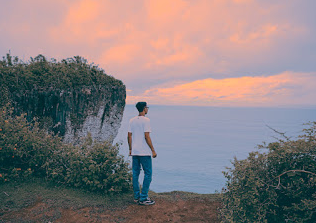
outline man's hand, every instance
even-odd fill
[[[128,136],[127,136],[129,148],[129,156],[133,155],[132,154],[132,133],[130,132],[128,132]]]
[[[152,151],[152,157],[155,158],[157,157],[157,153],[154,151]]]
[[[150,132],[145,132],[145,139],[152,152],[152,157],[155,158],[157,157],[157,153],[156,153],[152,144],[151,138],[150,136]]]

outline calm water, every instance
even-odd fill
[[[299,135],[304,127],[303,124],[309,121],[316,121],[316,109],[258,108],[228,108],[208,107],[166,106],[150,105],[149,111],[146,117],[150,118],[152,130],[151,137],[158,156],[153,162],[153,180],[151,186],[151,190],[158,192],[164,192],[177,190],[201,193],[213,193],[220,190],[225,184],[225,179],[222,173],[226,166],[231,166],[230,162],[235,156],[239,159],[245,159],[249,152],[257,150],[256,146],[264,141],[269,142],[275,141],[276,134],[266,126],[269,126],[281,132],[286,132],[287,136],[295,136]],[[114,142],[123,142],[120,153],[128,160],[132,161],[128,155],[127,132],[129,119],[139,114],[134,105],[126,105],[121,127]]]

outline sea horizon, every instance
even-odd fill
[[[229,105],[225,106],[207,105],[185,105],[181,104],[177,105],[171,104],[149,104],[149,102],[147,102],[148,104],[148,106],[157,106],[176,107],[200,107],[219,108],[259,108],[278,109],[316,109],[316,105],[299,105],[295,106],[291,105],[269,106],[227,106]],[[126,106],[136,106],[136,103],[126,103]],[[144,101],[146,101],[145,99]]]

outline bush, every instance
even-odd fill
[[[246,160],[240,160],[234,159],[233,163],[233,168],[229,168],[224,174],[227,179],[226,187],[222,192],[223,207],[221,210],[222,222],[316,222],[316,122],[309,123],[309,128],[302,131],[305,133],[296,140],[292,140],[286,137],[275,142],[265,145],[260,145],[259,149],[268,149],[268,152],[252,152]]]
[[[92,191],[125,192],[130,191],[131,179],[131,173],[127,163],[124,161],[123,156],[119,155],[119,148],[118,143],[114,146],[107,142],[101,143],[92,143],[91,136],[88,136],[85,143],[82,146],[70,147],[58,151],[53,158],[48,162],[46,166],[48,170],[48,176],[56,181],[63,182],[68,185],[76,187],[85,188]]]
[[[119,192],[125,192],[130,190],[131,180],[131,172],[129,168],[128,163],[124,161],[123,157],[119,155],[119,145],[113,146],[107,142],[103,143],[92,143],[91,137],[87,137],[86,141],[82,146],[76,146],[62,143],[61,138],[51,135],[39,128],[37,122],[32,123],[28,123],[24,115],[18,116],[12,116],[13,109],[8,109],[4,107],[0,109],[0,184],[12,180],[20,180],[34,176],[43,178],[71,186],[85,188],[92,191]]]
[[[80,89],[85,86],[94,86],[96,89],[102,86],[110,88],[116,87],[125,89],[123,82],[105,73],[105,71],[94,64],[88,64],[87,60],[79,56],[71,58],[64,59],[59,62],[54,59],[48,61],[45,56],[40,54],[34,58],[31,57],[29,62],[24,62],[18,59],[18,57],[13,57],[8,53],[0,62],[0,106],[3,106],[11,100],[15,96],[21,94],[26,91],[30,91],[36,89],[46,90],[49,89],[62,89],[66,90],[73,89]]]
[[[38,124],[35,120],[32,124],[26,121],[25,115],[12,117],[13,109],[9,109],[6,107],[0,108],[0,177],[0,182],[9,181],[13,179],[23,178],[32,176],[41,177],[46,177],[46,171],[44,167],[45,163],[52,157],[54,151],[58,150],[62,145],[60,138],[49,135],[44,130],[40,129]]]

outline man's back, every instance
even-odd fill
[[[151,132],[150,121],[150,119],[146,117],[142,116],[135,116],[137,117],[132,118],[129,123],[129,127],[128,132],[132,133],[132,146],[133,150],[132,151],[132,155],[145,156],[151,156],[151,150],[146,141],[145,136],[145,132]]]

